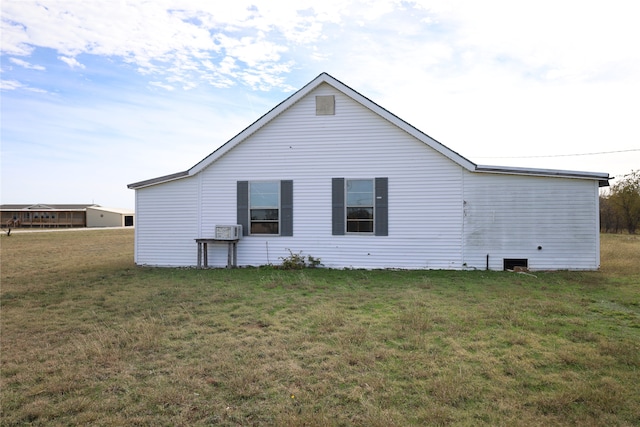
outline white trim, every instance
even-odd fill
[[[565,170],[547,169],[514,167],[502,166],[480,165],[476,165],[474,172],[483,173],[489,173],[515,175],[541,176],[567,178],[602,180],[611,179],[607,173],[601,172],[595,172],[577,171]]]

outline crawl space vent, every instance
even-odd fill
[[[503,259],[503,266],[504,270],[513,270],[517,267],[521,267],[528,268],[528,259]]]

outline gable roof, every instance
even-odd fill
[[[610,178],[607,173],[585,172],[526,168],[486,166],[477,165],[429,136],[328,74],[323,72],[313,80],[279,104],[188,170],[134,183],[127,185],[131,189],[137,189],[179,179],[197,174],[217,160],[319,86],[324,83],[328,84],[416,138],[459,165],[472,172],[561,177],[589,179],[598,180],[601,186],[607,186]]]

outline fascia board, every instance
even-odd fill
[[[184,178],[188,176],[188,171],[180,172],[150,179],[130,184],[126,185],[130,189],[138,189],[146,187],[180,179]]]
[[[554,177],[599,180],[597,181],[613,179],[607,173],[601,172],[594,172],[548,169],[513,167],[482,165],[478,165],[475,172],[484,173],[519,175]]]

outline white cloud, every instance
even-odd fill
[[[35,88],[15,80],[6,80],[2,79],[4,80],[0,80],[0,90],[5,91],[11,91],[19,89],[25,90],[30,92],[39,93],[48,93],[47,91],[39,88]]]
[[[72,57],[59,56],[58,59],[64,62],[72,68],[77,68],[84,69],[85,67],[84,65],[79,62],[76,58]]]
[[[27,43],[24,36],[26,29],[25,25],[19,22],[13,21],[10,15],[5,15],[5,11],[6,1],[2,9],[2,18],[0,22],[0,33],[3,35],[0,38],[0,47],[2,52],[9,55],[25,56],[31,54],[34,47]],[[20,21],[22,20],[20,16],[15,16]]]
[[[4,80],[0,80],[0,89],[5,90],[14,90],[23,87],[23,84],[18,81],[14,80],[6,80],[2,79]]]
[[[164,84],[161,82],[151,81],[149,84],[156,87],[162,88],[169,91],[174,91],[175,89],[174,87],[170,85]]]
[[[272,5],[268,3],[256,7],[249,1],[235,1],[231,4],[205,3],[198,1],[118,2],[99,0],[88,2],[54,2],[46,5],[34,0],[6,0],[3,4],[3,43],[3,52],[26,56],[36,47],[44,47],[56,50],[64,61],[74,68],[80,66],[75,57],[80,54],[89,54],[120,57],[127,62],[136,64],[140,72],[147,74],[175,74],[184,78],[187,73],[191,73],[189,87],[209,72],[202,61],[217,62],[226,66],[218,68],[218,77],[207,76],[204,80],[216,85],[225,85],[234,80],[236,68],[229,68],[230,63],[244,63],[255,72],[265,73],[262,82],[279,82],[277,76],[289,70],[278,66],[289,44],[311,43],[321,35],[321,20],[333,18],[323,12],[323,19],[307,12],[309,6]]]
[[[637,67],[640,60],[640,52],[637,48],[637,41],[640,37],[640,30],[636,18],[640,12],[640,5],[625,0],[599,1],[589,1],[567,0],[559,2],[554,0],[524,1],[490,0],[479,2],[471,0],[437,1],[419,2],[427,9],[436,15],[438,22],[445,22],[456,34],[454,42],[459,49],[475,52],[474,61],[510,60],[529,69],[553,69],[562,70],[562,74],[571,77],[596,78],[609,73],[612,67],[619,67],[632,58],[634,63],[627,71],[628,75],[636,74],[640,71]]]
[[[27,69],[31,69],[39,71],[43,71],[47,69],[43,66],[39,65],[34,65],[26,61],[16,58],[10,58],[10,62],[11,62],[22,67]]]
[[[358,57],[379,53],[396,59],[406,55],[408,66],[424,68],[448,60],[459,60],[458,69],[472,69],[479,64],[501,62],[542,79],[558,80],[603,78],[636,75],[639,71],[640,54],[635,44],[640,34],[634,18],[639,9],[631,1],[615,0],[606,3],[569,0],[561,2],[549,0],[515,2],[504,0],[419,0],[415,2],[359,0],[297,1],[294,6],[281,2],[238,0],[231,3],[167,0],[144,2],[97,0],[89,2],[49,2],[46,6],[35,0],[4,0],[2,52],[25,56],[35,47],[54,48],[63,58],[73,58],[82,53],[119,57],[138,66],[140,73],[188,76],[194,85],[201,79],[217,86],[225,86],[236,80],[236,71],[245,64],[255,73],[265,73],[262,80],[276,82],[291,69],[275,67],[278,63],[300,60],[292,48],[303,46],[309,60],[350,60],[331,53],[343,49],[360,50]],[[214,76],[208,75],[211,63],[222,65]]]

